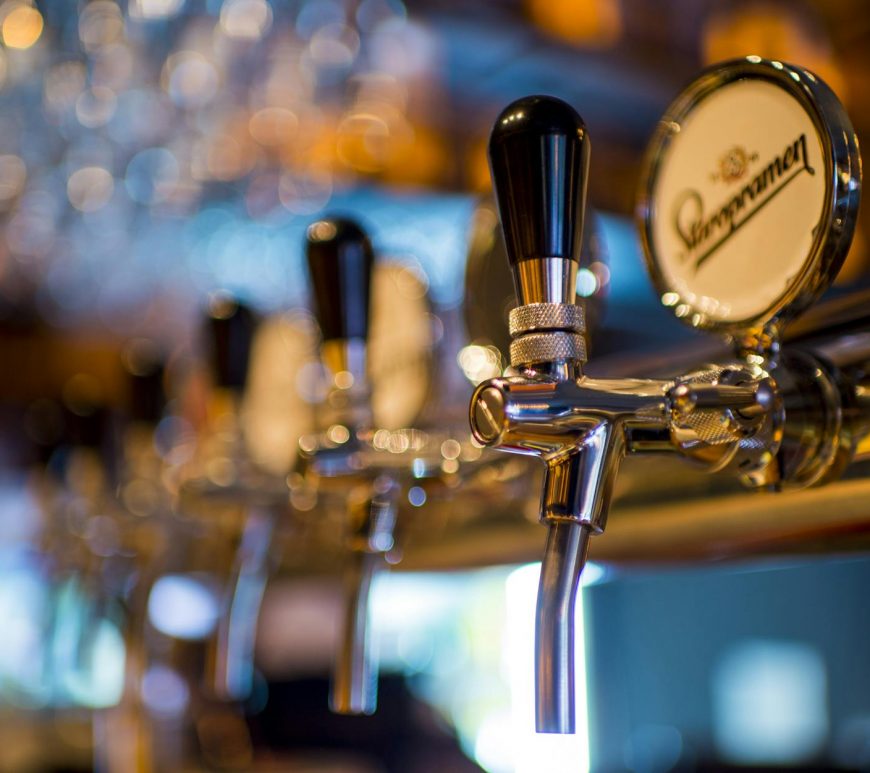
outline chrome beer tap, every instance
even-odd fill
[[[268,577],[270,550],[276,518],[283,507],[286,494],[284,487],[252,468],[244,439],[240,406],[247,380],[252,342],[257,326],[256,316],[246,305],[224,297],[211,303],[208,324],[212,347],[211,355],[216,397],[233,420],[228,449],[236,468],[236,479],[228,491],[213,490],[212,494],[236,511],[232,503],[241,504],[241,521],[238,525],[238,534],[232,535],[233,551],[230,573],[226,581],[216,633],[211,641],[212,649],[209,659],[211,686],[216,696],[225,700],[244,700],[251,692],[254,675],[254,646],[260,607]]]
[[[582,233],[590,139],[582,119],[565,103],[549,97],[530,97],[511,104],[497,119],[490,141],[490,158],[495,190],[519,305],[510,315],[511,336],[510,357],[516,375],[481,383],[472,398],[470,416],[473,433],[482,444],[539,457],[546,462],[541,517],[548,526],[548,537],[541,577],[536,617],[536,722],[539,732],[574,732],[573,612],[579,579],[591,534],[604,530],[608,502],[619,461],[626,450],[628,431],[661,428],[666,418],[666,384],[640,381],[600,382],[581,375],[586,358],[584,308],[575,304],[575,285]]]
[[[251,692],[254,675],[254,647],[260,606],[269,574],[273,535],[278,520],[287,508],[287,490],[283,478],[263,472],[251,459],[245,439],[242,409],[253,339],[259,322],[251,308],[226,294],[212,297],[203,329],[211,386],[206,412],[207,416],[192,474],[180,486],[180,513],[194,517],[204,533],[193,560],[217,576],[220,588],[219,611],[216,629],[209,638],[206,685],[211,696],[224,701],[243,701]]]
[[[456,417],[462,428],[456,427],[450,399],[450,373],[443,373],[430,402],[419,411],[413,426],[388,429],[380,424],[372,394],[372,375],[367,367],[370,300],[374,255],[369,238],[358,224],[348,219],[331,217],[314,222],[307,231],[307,252],[316,312],[322,333],[321,355],[330,381],[327,398],[320,409],[321,433],[301,437],[297,473],[291,477],[301,489],[316,489],[318,524],[328,522],[327,510],[344,508],[343,529],[345,602],[331,692],[331,707],[338,713],[371,714],[376,708],[377,662],[370,649],[367,611],[370,586],[375,576],[400,560],[403,542],[412,540],[416,529],[431,534],[437,518],[413,519],[416,512],[431,514],[431,503],[475,497],[488,504],[495,488],[491,476],[486,483],[481,473],[486,466],[505,467],[497,455],[483,453],[470,435],[462,415]]]
[[[117,523],[122,547],[120,551],[130,564],[116,581],[124,610],[121,632],[124,642],[124,665],[123,688],[116,704],[93,714],[94,769],[102,772],[127,771],[146,773],[155,769],[155,721],[143,696],[145,679],[156,658],[149,639],[148,598],[165,562],[167,544],[177,536],[178,523],[170,506],[170,496],[161,479],[164,464],[157,450],[156,433],[166,409],[165,359],[157,344],[145,339],[134,339],[125,346],[122,359],[128,389],[122,436],[123,444],[116,494],[122,509]]]
[[[330,428],[309,453],[301,453],[301,468],[309,478],[314,474],[321,488],[335,476],[346,499],[346,565],[344,571],[345,603],[330,693],[330,708],[343,714],[372,714],[377,703],[377,667],[372,653],[368,623],[368,605],[371,583],[394,547],[394,531],[399,489],[393,474],[362,464],[359,431],[372,425],[366,364],[366,341],[369,325],[369,304],[374,254],[369,237],[355,221],[342,218],[327,218],[310,225],[307,236],[307,256],[314,297],[314,308],[322,334],[321,355],[332,382],[324,409]],[[347,493],[348,478],[359,484]]]
[[[510,315],[511,369],[506,376],[481,383],[471,398],[470,421],[475,437],[487,446],[540,458],[545,464],[540,520],[549,527],[536,611],[536,727],[543,733],[574,733],[574,606],[590,536],[603,532],[620,459],[630,453],[675,452],[713,471],[733,470],[751,485],[770,488],[816,483],[835,470],[849,450],[848,407],[834,372],[809,354],[779,350],[779,330],[830,284],[852,237],[860,185],[860,162],[852,130],[834,95],[814,75],[776,63],[743,60],[707,73],[675,102],[654,143],[644,205],[647,257],[657,274],[664,301],[695,326],[725,331],[734,344],[735,357],[724,364],[704,365],[678,377],[666,379],[600,379],[582,374],[586,355],[583,308],[574,303],[574,285],[583,220],[589,140],[584,122],[571,107],[552,97],[532,96],[513,103],[496,119],[489,147],[492,176],[519,305]],[[695,158],[705,138],[689,131],[713,115],[716,126],[747,117],[726,101],[737,98],[752,115],[735,129],[749,132],[747,142],[768,144],[768,123],[779,110],[789,117],[776,126],[778,134],[806,128],[803,144],[789,134],[785,152],[770,165],[770,189],[739,187],[712,219],[687,233],[686,219],[703,208],[700,194],[687,185],[708,160]],[[725,251],[707,263],[704,253],[745,225],[738,246],[751,268],[761,249],[783,264],[757,271],[767,286],[729,277]],[[791,207],[776,185],[790,185],[788,169],[823,171],[808,190],[792,184],[786,195],[797,198]],[[784,229],[790,238],[781,256],[769,246],[769,232],[753,233],[763,227]],[[676,210],[676,239],[663,237]],[[683,257],[692,238],[698,242],[698,253]],[[708,272],[724,267],[726,275],[709,279]],[[717,181],[728,191],[727,167]],[[752,213],[742,221],[736,201]],[[806,150],[810,130],[820,139]],[[716,282],[725,284],[716,302]],[[750,191],[758,210],[749,210]],[[692,292],[698,282],[707,292]]]

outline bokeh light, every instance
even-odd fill
[[[18,49],[27,49],[34,45],[39,39],[42,33],[44,24],[42,16],[38,10],[30,5],[13,1],[9,9],[9,2],[0,8],[0,14],[3,18],[0,30],[4,44],[9,48]]]

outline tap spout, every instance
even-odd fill
[[[377,705],[378,664],[373,648],[368,624],[370,591],[373,579],[388,566],[387,556],[393,551],[398,488],[392,480],[385,477],[375,482],[375,494],[362,502],[348,502],[351,531],[348,544],[349,548],[344,576],[344,608],[330,695],[330,708],[335,714],[368,715],[375,713]]]
[[[574,669],[575,605],[582,569],[585,564],[591,530],[588,526],[572,521],[552,521],[549,526],[545,553],[540,576],[536,613],[535,666],[536,729],[538,733],[574,734],[575,730],[575,673]]]
[[[212,686],[217,697],[226,700],[243,700],[249,696],[253,688],[254,674],[254,649],[260,609],[268,578],[270,550],[275,522],[274,514],[262,507],[252,507],[248,513],[240,544],[235,557],[232,573],[228,585],[224,612],[221,616],[214,644]]]
[[[625,449],[625,436],[622,426],[603,422],[588,433],[576,451],[548,463],[542,502],[542,520],[549,528],[539,584],[536,613],[535,666],[536,728],[539,733],[573,734],[575,730],[575,681],[574,677],[575,633],[575,607],[581,573],[585,564],[590,536],[603,531],[614,480]]]
[[[344,611],[330,693],[330,708],[335,714],[370,715],[375,712],[377,703],[377,670],[376,659],[373,653],[368,621],[368,611],[371,582],[384,565],[384,555],[368,552],[354,552],[349,555],[345,575]]]

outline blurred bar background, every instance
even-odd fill
[[[534,469],[513,459],[489,469],[468,442],[465,414],[472,385],[503,370],[506,298],[512,294],[490,192],[485,143],[495,116],[510,100],[534,92],[562,97],[582,113],[593,139],[589,194],[595,216],[577,289],[591,301],[593,369],[632,358],[657,365],[669,345],[706,346],[661,307],[646,277],[632,216],[643,149],[668,102],[706,64],[749,54],[801,64],[824,78],[843,101],[862,142],[870,128],[870,15],[862,1],[602,0],[4,0],[0,4],[0,588],[0,770],[21,773],[60,771],[398,771],[635,771],[750,769],[870,770],[870,623],[865,486],[848,495],[864,519],[787,557],[700,563],[718,554],[675,551],[664,566],[649,568],[650,534],[615,545],[587,575],[579,646],[590,678],[578,680],[589,729],[569,738],[536,736],[532,729],[532,610],[537,579]],[[381,652],[380,707],[373,717],[337,717],[327,711],[328,678],[341,604],[341,516],[320,504],[297,473],[297,449],[323,423],[326,386],[304,257],[308,226],[333,211],[358,218],[371,233],[377,258],[369,351],[376,448],[401,454],[418,441],[407,426],[450,426],[437,463],[456,491],[440,505],[424,481],[407,492],[403,563],[373,586],[370,622]],[[828,299],[863,304],[870,277],[865,206],[851,253]],[[634,515],[671,508],[627,474],[622,497]],[[477,526],[501,519],[512,527],[491,540]],[[706,497],[714,484],[687,476],[686,488]],[[234,669],[217,689],[216,662]]]

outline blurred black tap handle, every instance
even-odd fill
[[[548,96],[528,96],[512,103],[497,118],[490,137],[489,152],[492,177],[504,232],[508,256],[511,265],[527,259],[559,257],[579,261],[585,203],[590,142],[584,122],[573,108],[559,99]]]
[[[220,296],[212,299],[209,305],[208,314],[207,333],[209,338],[212,373],[216,386],[242,392],[245,387],[253,338],[257,327],[257,317],[250,308],[237,300],[226,296]]]
[[[128,416],[131,421],[149,424],[157,424],[163,417],[167,399],[165,384],[165,358],[155,343],[145,339],[135,339],[127,344],[122,354],[122,362],[128,378]]]
[[[374,253],[370,239],[364,229],[356,222],[347,218],[332,217],[319,220],[309,226],[306,238],[306,252],[313,293],[314,309],[324,341],[356,339],[365,339],[368,333],[370,292]]]

